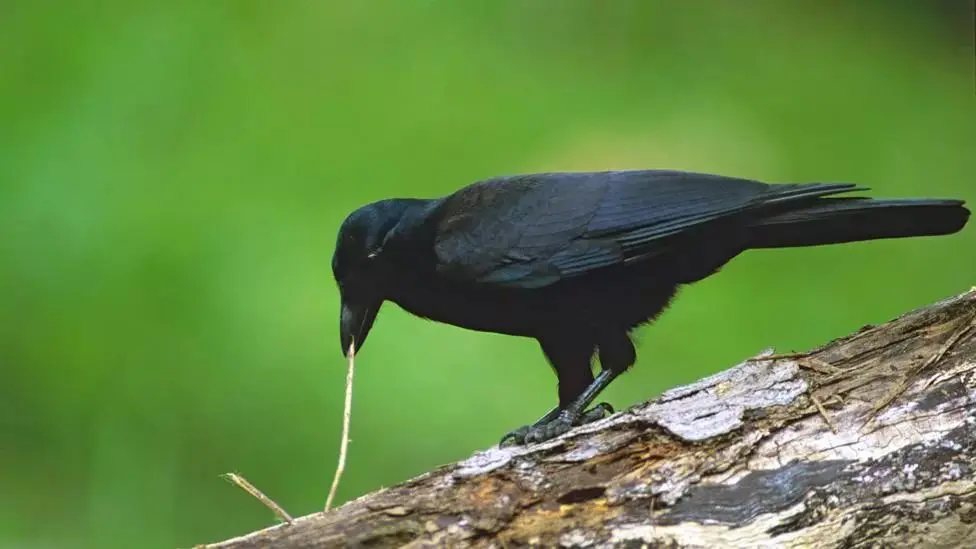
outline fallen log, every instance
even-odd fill
[[[523,447],[489,449],[396,486],[362,496],[330,512],[313,514],[219,543],[197,546],[213,549],[336,547],[826,547],[976,547],[976,289],[956,297],[912,312],[882,325],[867,328],[807,353],[784,355],[762,354],[725,371],[549,441]]]

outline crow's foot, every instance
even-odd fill
[[[503,436],[499,442],[499,447],[518,445],[524,444],[527,433],[534,427],[531,425],[526,425],[507,433]]]
[[[583,425],[603,419],[612,415],[614,411],[613,407],[608,402],[601,402],[582,414],[576,425]]]
[[[549,421],[521,427],[504,435],[499,443],[499,446],[521,445],[536,442],[543,442],[557,437],[565,433],[575,426],[587,424],[604,418],[614,413],[613,409],[609,404],[604,402],[597,405],[578,417],[574,422],[564,413]]]

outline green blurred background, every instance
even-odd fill
[[[484,176],[532,171],[660,167],[708,171],[774,181],[847,180],[871,186],[876,195],[976,197],[976,139],[971,2],[474,1],[296,2],[36,2],[2,2],[0,23],[0,547],[183,547],[236,535],[274,522],[267,510],[218,476],[239,471],[296,515],[321,509],[336,462],[345,370],[337,342],[337,295],[329,267],[336,228],[351,208],[382,197],[440,195]],[[683,293],[673,310],[641,335],[638,367],[604,395],[620,409],[729,365],[766,347],[804,349],[973,286],[976,229],[957,236],[745,254],[717,276]],[[554,377],[533,341],[470,332],[417,320],[388,304],[358,361],[350,461],[338,496],[344,501],[493,445],[503,432],[539,417],[555,400]]]

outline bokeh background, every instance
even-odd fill
[[[337,342],[337,296],[329,266],[337,226],[352,208],[386,196],[438,196],[484,176],[534,171],[662,167],[716,172],[775,181],[846,180],[871,186],[877,196],[957,196],[976,202],[976,144],[971,1],[746,2],[544,1],[201,2],[197,0],[68,2],[38,1],[0,4],[0,548],[183,547],[236,535],[274,522],[266,509],[218,476],[239,471],[296,515],[320,510],[336,463],[345,367]],[[976,226],[957,236],[745,254],[716,277],[687,290],[657,325],[642,331],[638,366],[604,395],[620,409],[737,362],[765,348],[804,349],[976,285]],[[388,304],[358,361],[350,460],[339,496],[343,501],[471,454],[548,409],[555,399],[554,377],[532,341],[469,332],[417,320]]]

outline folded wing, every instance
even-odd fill
[[[473,184],[448,197],[440,208],[435,245],[439,271],[447,276],[469,282],[515,288],[539,288],[572,277],[666,253],[678,235],[709,222],[757,208],[810,199],[858,189],[852,184],[832,183],[769,185],[757,181],[679,171],[642,170],[613,172],[535,174],[492,179]]]

